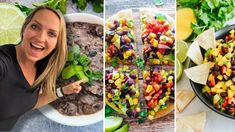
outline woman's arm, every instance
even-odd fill
[[[38,100],[35,106],[34,105],[34,109],[37,108],[39,108],[52,102],[56,100],[58,97],[55,96],[57,95],[52,95],[45,92],[40,92],[39,95]],[[79,93],[81,91],[81,87],[80,85],[81,81],[78,81],[74,82],[63,87],[62,88],[63,93],[67,95],[75,93]]]

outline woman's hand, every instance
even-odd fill
[[[67,85],[63,87],[62,88],[64,94],[69,95],[67,94],[79,93],[80,92],[82,87],[81,88],[80,83],[83,82],[79,80],[79,81],[74,82]]]

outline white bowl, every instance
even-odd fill
[[[40,112],[48,118],[54,121],[64,125],[75,126],[81,126],[93,124],[103,120],[103,109],[93,114],[76,116],[66,116],[61,114],[54,108],[50,105],[47,105],[39,109]],[[66,22],[84,22],[88,23],[95,24],[103,25],[103,19],[99,17],[88,14],[80,13],[75,13],[73,14],[69,14],[65,15],[65,18]]]

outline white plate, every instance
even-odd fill
[[[74,116],[66,116],[61,114],[54,108],[50,105],[47,105],[39,109],[41,113],[47,117],[48,118],[54,121],[64,125],[75,126],[81,126],[93,124],[103,120],[103,109],[93,114],[88,115]],[[99,17],[88,14],[80,13],[76,13],[72,14],[69,14],[65,15],[65,18],[66,22],[83,22],[95,24],[103,25],[103,19]]]

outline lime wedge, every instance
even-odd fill
[[[113,132],[128,132],[129,126],[130,125],[126,124],[122,126],[122,127],[115,131]]]
[[[19,9],[13,5],[4,3],[0,3],[0,11],[1,15],[0,24],[0,45],[9,44],[16,44],[20,42],[21,38],[20,33],[23,23],[25,19],[25,15]]]
[[[187,56],[186,54],[188,50],[188,45],[185,41],[179,40],[177,41],[176,42],[176,56],[178,60],[182,63],[186,60]]]
[[[112,116],[108,116],[110,117],[105,117],[105,132],[111,132],[117,129],[121,124],[123,120],[123,118],[122,117]]]
[[[177,81],[181,78],[183,71],[183,66],[181,62],[180,64],[180,62],[177,58],[176,60],[176,77]]]

